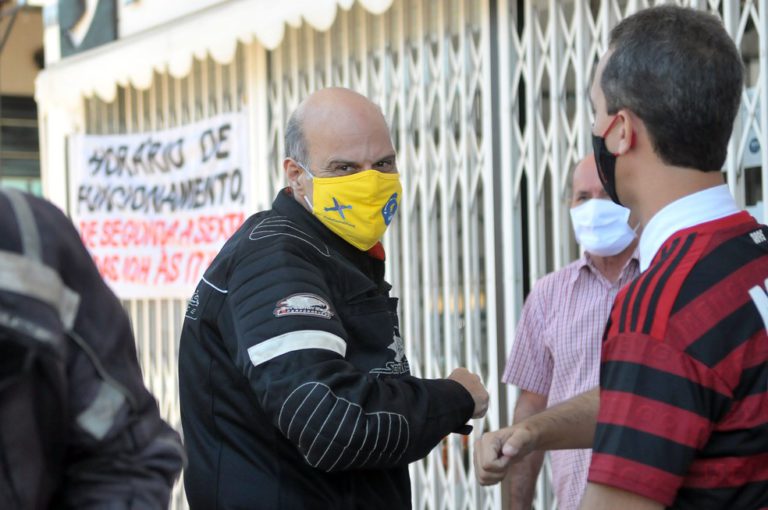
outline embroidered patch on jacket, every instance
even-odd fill
[[[384,367],[370,370],[370,373],[378,375],[395,375],[410,374],[410,367],[405,355],[405,345],[403,340],[400,335],[399,328],[395,327],[392,344],[387,347],[394,352],[394,361],[387,362]]]
[[[192,320],[197,320],[200,301],[199,298],[199,288],[196,288],[192,296],[188,301],[186,310],[185,317]]]
[[[289,296],[277,302],[273,314],[276,318],[293,315],[299,315],[324,318],[325,319],[331,319],[334,315],[328,302],[316,295],[307,293],[302,293]]]

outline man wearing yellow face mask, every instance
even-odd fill
[[[286,129],[284,170],[289,186],[278,194],[271,210],[253,215],[223,248],[196,289],[186,314],[179,355],[182,420],[189,461],[184,480],[191,509],[228,508],[308,509],[411,508],[408,463],[425,456],[448,433],[465,430],[468,419],[485,415],[489,397],[478,376],[459,367],[447,379],[427,380],[411,376],[398,323],[396,299],[389,296],[390,285],[384,280],[384,252],[380,240],[395,216],[402,194],[391,137],[381,111],[364,97],[345,89],[324,89],[310,96],[293,114]]]

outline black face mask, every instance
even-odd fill
[[[592,134],[592,141],[594,154],[599,177],[606,192],[614,203],[622,205],[618,197],[616,189],[615,169],[617,157],[607,149],[605,142],[605,138]]]

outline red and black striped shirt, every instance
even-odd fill
[[[676,232],[664,243],[648,269],[618,294],[606,329],[601,366],[600,409],[589,481],[633,492],[673,508],[768,509],[768,289],[768,229],[743,212]]]

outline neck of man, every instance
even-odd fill
[[[695,169],[665,165],[657,161],[655,165],[646,165],[637,177],[643,181],[634,183],[633,190],[633,196],[627,198],[625,205],[632,211],[634,216],[639,219],[641,231],[661,209],[681,198],[703,190],[724,184],[723,172],[717,171],[706,172]]]
[[[619,279],[625,266],[632,256],[638,244],[638,239],[636,238],[623,251],[616,255],[603,257],[595,255],[590,253],[590,257],[594,265],[601,274],[612,283],[616,283]]]

